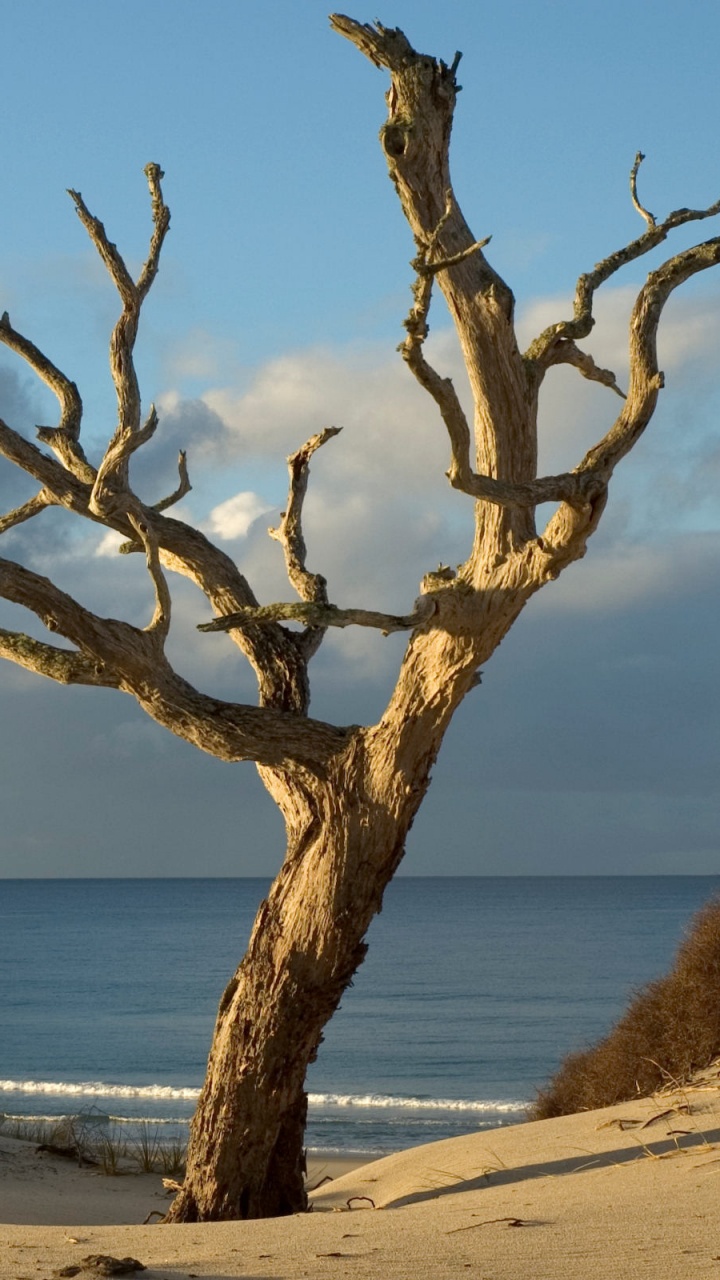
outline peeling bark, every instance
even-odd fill
[[[253,760],[286,822],[287,852],[280,872],[258,914],[249,947],[220,1004],[205,1082],[192,1129],[186,1178],[167,1218],[177,1222],[287,1214],[305,1210],[303,1142],[307,1105],[304,1081],[327,1024],[365,954],[365,933],[404,854],[407,834],[429,784],[431,769],[455,710],[531,596],[581,556],[601,517],[614,468],[632,448],[650,421],[664,380],[657,364],[656,335],[664,305],[673,290],[693,275],[720,263],[720,237],[686,249],[650,273],[637,298],[630,322],[630,376],[626,394],[578,343],[591,335],[594,293],[614,273],[662,243],[675,228],[719,214],[720,201],[703,210],[679,209],[660,222],[642,206],[637,189],[640,154],[630,172],[631,201],[647,227],[641,236],[578,278],[573,317],[549,327],[522,354],[513,325],[514,297],[469,229],[452,190],[448,157],[460,55],[450,65],[416,52],[402,32],[333,15],[331,24],[377,66],[389,71],[388,116],[379,136],[389,171],[415,242],[413,301],[400,353],[436,405],[451,446],[448,478],[460,501],[474,501],[475,535],[465,564],[426,575],[412,613],[392,614],[331,604],[323,574],[309,568],[301,518],[312,457],[339,429],[322,429],[290,456],[288,506],[276,531],[297,600],[262,606],[237,565],[199,531],[164,513],[191,488],[186,456],[180,454],[177,488],[152,506],[142,503],[129,485],[129,459],[162,427],[152,406],[144,421],[133,355],[142,305],[157,273],[170,219],[156,163],[146,167],[153,227],[146,261],[137,280],[78,192],[70,193],[82,223],[118,290],[122,310],[110,340],[110,367],[117,395],[118,422],[97,469],[87,461],[81,443],[82,403],[76,386],[3,314],[0,338],[53,390],[60,408],[57,426],[37,429],[52,458],[0,420],[0,457],[26,471],[40,486],[34,498],[0,517],[0,534],[57,506],[124,535],[123,554],[143,552],[156,603],[145,628],[95,614],[47,579],[8,559],[0,559],[0,596],[28,608],[69,647],[59,647],[1,629],[0,656],[56,681],[112,688],[127,694],[170,731],[223,761]],[[410,632],[395,688],[377,725],[336,727],[309,718],[309,664],[329,627],[352,625]],[[204,594],[215,616],[199,626],[240,647],[258,677],[259,706],[234,705],[205,695],[175,673],[164,650],[172,624],[170,573],[188,576]],[[602,440],[567,474],[545,477],[537,475],[537,410],[545,372],[563,362],[624,400]],[[451,382],[430,366],[423,350],[434,286],[443,294],[457,332],[473,396],[473,420],[469,423]],[[560,505],[539,537],[535,527],[535,506],[549,500]],[[302,632],[283,626],[288,619],[304,623]]]

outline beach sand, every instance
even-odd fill
[[[313,1213],[275,1220],[179,1226],[138,1224],[153,1210],[162,1210],[169,1200],[158,1176],[106,1178],[5,1139],[0,1146],[0,1231],[0,1278],[46,1277],[93,1254],[129,1255],[146,1264],[148,1280],[164,1277],[253,1278],[354,1277],[358,1280],[438,1280],[466,1275],[485,1280],[631,1280],[644,1276],[659,1280],[720,1278],[720,1064],[686,1087],[594,1112],[486,1131],[405,1151],[350,1170],[326,1169],[337,1176],[312,1193]],[[317,1161],[310,1175],[319,1179],[331,1161]]]

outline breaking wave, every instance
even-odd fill
[[[426,1111],[493,1112],[500,1113],[522,1111],[526,1109],[527,1103],[516,1101],[452,1099],[446,1098],[429,1098],[375,1094],[352,1094],[342,1095],[326,1093],[315,1094],[311,1092],[308,1096],[310,1105],[318,1107],[400,1109],[408,1109]]]
[[[195,1101],[199,1096],[200,1088],[178,1088],[170,1086],[155,1085],[137,1086],[108,1084],[100,1082],[57,1082],[28,1080],[22,1081],[0,1080],[0,1093],[14,1093],[28,1095],[41,1095],[81,1097],[100,1097],[139,1098]]]
[[[433,1098],[371,1093],[355,1094],[311,1093],[307,1096],[310,1107],[321,1109],[370,1109],[456,1112],[505,1114],[520,1113],[526,1109],[527,1103],[522,1101]],[[0,1093],[23,1095],[39,1095],[75,1098],[127,1098],[195,1102],[200,1094],[200,1088],[167,1086],[158,1084],[141,1085],[110,1084],[102,1082],[59,1082],[28,1080],[0,1080]]]

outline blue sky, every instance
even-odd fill
[[[113,400],[105,351],[118,303],[64,191],[76,187],[132,264],[143,260],[149,229],[143,165],[160,161],[173,220],[158,279],[144,311],[137,359],[145,398],[160,406],[162,426],[136,477],[144,497],[169,490],[177,447],[187,447],[195,488],[184,509],[241,559],[263,598],[288,598],[276,547],[266,535],[286,492],[284,455],[328,421],[346,428],[314,466],[307,522],[311,553],[338,603],[406,610],[424,570],[466,554],[469,512],[446,487],[443,431],[394,352],[409,299],[411,243],[377,143],[387,78],[328,28],[327,7],[312,0],[93,3],[28,1],[3,9],[4,107],[0,308],[79,384],[86,404],[85,443],[96,453],[112,428]],[[408,873],[718,872],[718,753],[720,277],[699,280],[669,305],[660,348],[668,383],[655,423],[613,487],[610,508],[586,560],[533,603],[501,648],[454,724],[408,850]],[[453,146],[454,187],[476,236],[493,235],[490,257],[516,291],[520,327],[527,337],[565,314],[577,274],[643,230],[628,196],[628,170],[639,147],[648,155],[640,177],[642,200],[658,217],[681,205],[705,206],[720,194],[718,145],[720,9],[715,1],[557,3],[398,0],[379,17],[404,29],[417,48],[448,60],[463,50]],[[0,741],[0,875],[263,874],[278,866],[281,825],[250,766],[219,765],[164,734],[120,695],[55,688],[5,665],[0,670],[0,712],[11,729]],[[146,587],[135,565],[53,515],[4,539],[3,555],[21,555],[98,608],[142,618]],[[401,641],[342,632],[317,663],[314,713],[345,721],[377,714],[397,667]],[[613,397],[562,370],[548,383],[541,448],[546,469],[570,467],[611,421]],[[201,687],[240,699],[254,697],[249,675],[222,637],[198,637],[204,604],[183,586],[178,592],[176,660]],[[627,309],[656,252],[604,290],[591,350],[622,377]],[[8,353],[0,350],[0,415],[24,430],[54,418],[55,404]],[[439,301],[432,316],[435,359],[458,377],[458,356]],[[12,506],[23,484],[0,463],[0,503]],[[28,627],[27,619],[6,609],[3,624]],[[698,238],[720,233],[710,222],[695,229]]]

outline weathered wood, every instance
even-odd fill
[[[662,382],[654,344],[663,308],[672,291],[693,275],[720,263],[720,237],[685,250],[653,271],[639,293],[630,324],[630,373],[627,395],[578,343],[592,332],[594,291],[623,266],[660,244],[674,228],[720,213],[720,202],[700,211],[678,210],[660,223],[642,207],[637,192],[638,156],[631,172],[631,199],[648,226],[644,234],[578,279],[573,318],[546,328],[524,354],[517,345],[511,290],[492,267],[461,213],[450,180],[449,145],[456,98],[458,54],[451,65],[417,53],[402,32],[334,15],[331,25],[390,76],[387,120],[381,131],[382,150],[416,245],[414,299],[401,352],[412,373],[435,401],[450,442],[449,480],[461,501],[474,500],[475,534],[464,565],[426,575],[412,614],[396,615],[330,605],[323,575],[307,566],[301,517],[311,457],[338,429],[321,430],[292,455],[287,509],[276,532],[298,601],[263,606],[233,561],[198,531],[164,513],[190,486],[184,453],[177,490],[151,507],[141,502],[129,486],[128,463],[160,426],[153,408],[143,424],[133,354],[142,304],[156,274],[169,219],[157,164],[146,167],[154,223],[148,255],[137,282],[78,192],[72,194],[78,214],[119,291],[123,310],[111,337],[110,362],[118,399],[118,424],[97,470],[87,463],[80,442],[82,406],[76,386],[2,316],[0,338],[53,389],[60,407],[59,424],[38,431],[55,456],[49,457],[0,420],[0,456],[25,470],[41,486],[34,498],[0,518],[0,534],[55,504],[124,535],[123,553],[143,551],[156,602],[146,628],[93,614],[47,579],[7,559],[0,560],[0,597],[25,606],[73,647],[64,650],[15,632],[0,630],[0,656],[56,681],[110,687],[131,695],[156,722],[220,760],[253,760],[286,822],[287,852],[280,872],[258,913],[248,949],[221,1000],[205,1082],[192,1129],[186,1179],[167,1217],[175,1222],[287,1214],[306,1209],[303,1155],[306,1069],[317,1053],[324,1029],[365,954],[365,933],[404,854],[407,834],[428,787],[432,767],[453,714],[530,597],[581,556],[602,515],[613,470],[633,447],[652,417]],[[338,727],[309,718],[309,664],[329,625],[411,630],[394,690],[377,725]],[[164,651],[172,620],[168,573],[188,576],[204,594],[216,618],[200,627],[239,647],[257,673],[260,707],[227,703],[203,694],[174,671]],[[567,474],[545,478],[537,475],[537,410],[545,372],[564,362],[623,397],[622,407],[600,442]],[[423,348],[434,285],[444,294],[462,350],[473,399],[473,421],[468,422],[451,382],[430,366]],[[560,505],[539,537],[535,528],[535,506],[550,499]],[[304,631],[288,630],[282,620],[302,620]]]

